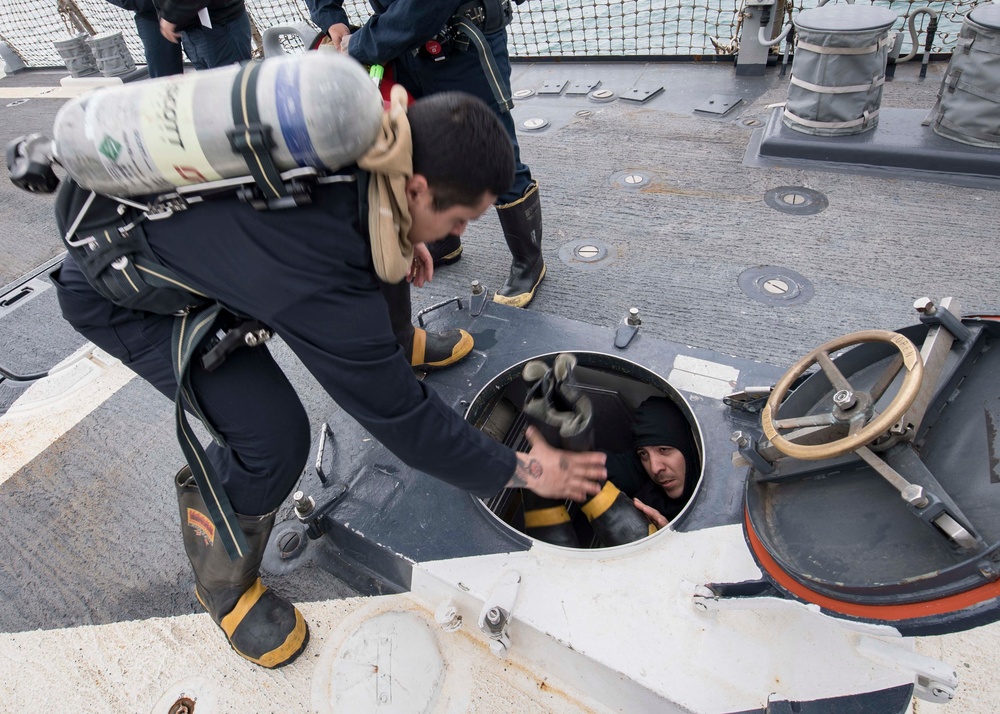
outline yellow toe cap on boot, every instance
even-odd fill
[[[290,663],[305,649],[309,636],[308,627],[300,611],[290,603],[268,589],[258,578],[241,597],[232,610],[218,622],[235,652],[250,661],[266,668],[277,668]]]

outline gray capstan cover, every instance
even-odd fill
[[[971,145],[990,148],[1000,148],[1000,5],[989,3],[974,8],[965,17],[953,54],[938,94],[938,101],[927,120],[934,132],[943,137]]]
[[[881,99],[888,53],[893,40],[888,30],[898,18],[890,9],[869,6],[836,4],[818,7],[800,12],[794,21],[797,34],[792,74],[782,122],[790,128],[805,133],[824,136],[851,135],[871,130],[876,126]]]
[[[54,41],[53,46],[60,55],[72,77],[77,78],[97,74],[98,70],[95,59],[85,40],[90,36],[85,33],[80,33],[68,39]]]
[[[122,33],[117,31],[94,35],[86,40],[96,62],[96,66],[104,77],[113,77],[122,75],[135,70],[136,66],[133,58],[126,44]]]

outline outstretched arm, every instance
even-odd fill
[[[569,498],[576,501],[584,501],[600,492],[603,483],[606,479],[605,454],[598,452],[570,452],[551,447],[534,427],[528,427],[527,434],[531,447],[530,453],[518,453],[515,473],[505,486],[526,488],[545,498]]]

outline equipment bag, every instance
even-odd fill
[[[986,3],[972,9],[964,19],[956,46],[938,94],[938,100],[926,123],[940,136],[970,145],[991,148],[1000,148],[1000,4]]]

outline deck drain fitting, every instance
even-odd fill
[[[589,238],[591,239],[580,239],[567,243],[560,247],[559,252],[560,260],[569,266],[585,270],[595,270],[611,264],[616,259],[616,251],[609,245],[600,240]]]
[[[804,303],[810,300],[814,294],[814,288],[810,281],[799,274],[786,268],[771,266],[759,266],[744,270],[739,276],[738,285],[745,294],[752,299],[765,304],[785,306]]]
[[[595,113],[591,110],[580,110],[575,112],[575,116],[582,118],[589,118]]]
[[[187,697],[181,697],[173,704],[169,710],[169,714],[195,714],[195,701]]]
[[[535,117],[537,118],[530,118],[524,121],[521,126],[525,131],[539,131],[549,126],[549,122],[547,119]]]
[[[827,208],[829,204],[828,199],[822,193],[805,187],[795,186],[782,186],[770,190],[765,193],[764,200],[765,204],[776,210],[793,215],[813,215],[821,212]]]
[[[587,95],[591,101],[603,103],[613,101],[616,97],[615,93],[608,89],[596,89]]]
[[[535,92],[531,89],[523,89],[514,92],[512,96],[515,99],[525,99],[534,96]]]
[[[617,172],[612,175],[610,181],[612,185],[622,188],[636,189],[641,188],[649,184],[651,180],[650,176],[640,171],[628,170]]]

